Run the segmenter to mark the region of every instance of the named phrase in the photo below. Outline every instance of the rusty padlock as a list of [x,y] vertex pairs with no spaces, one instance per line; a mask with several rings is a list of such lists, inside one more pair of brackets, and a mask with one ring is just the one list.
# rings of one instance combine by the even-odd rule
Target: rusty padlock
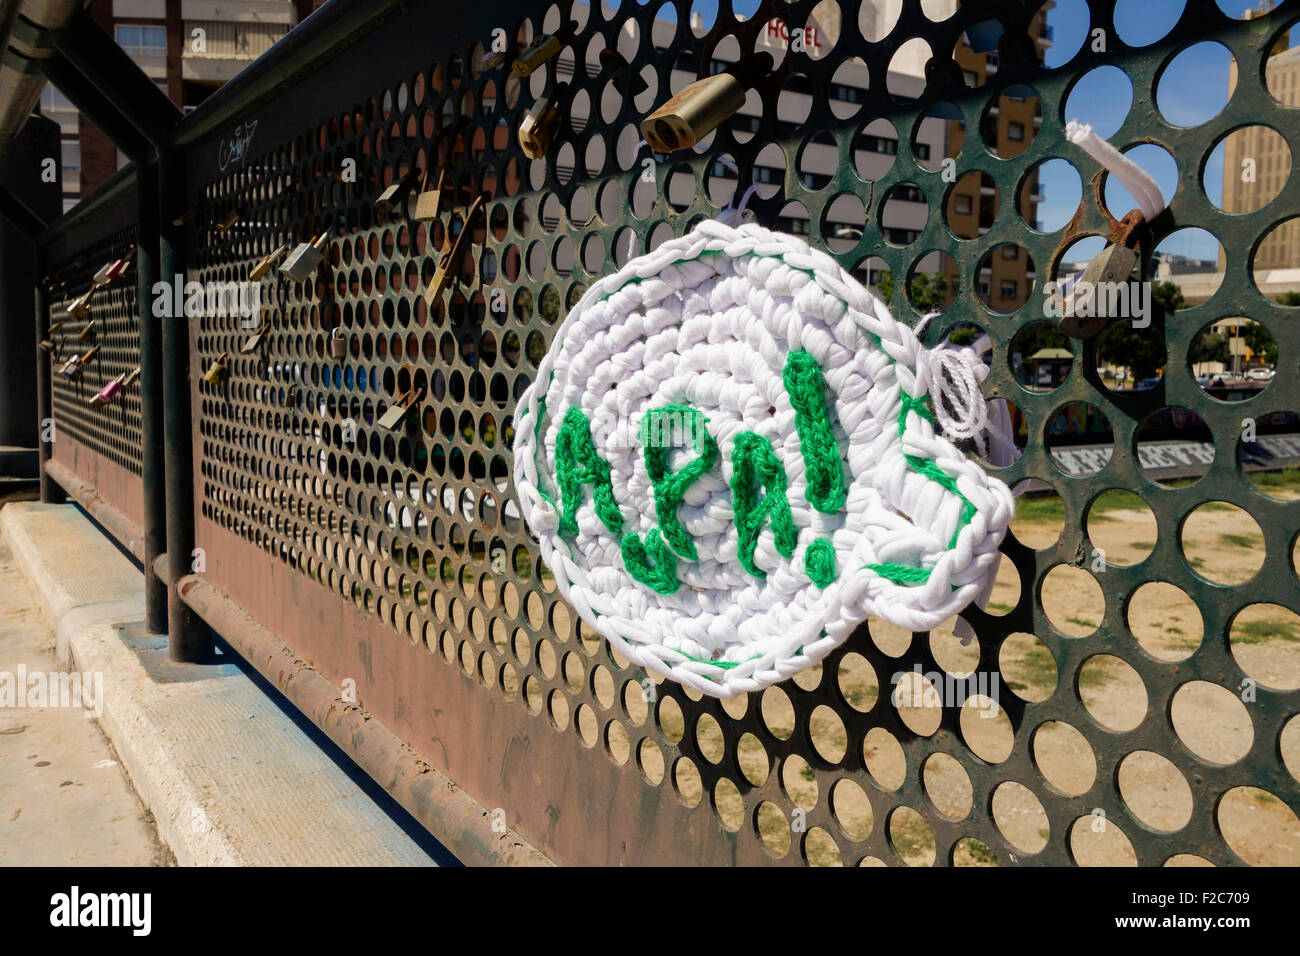
[[418,221],[431,221],[438,216],[445,177],[445,167],[439,173],[437,185],[432,191],[428,187],[429,174],[427,170],[424,175],[420,192],[417,197],[414,218]]
[[249,275],[250,281],[259,281],[267,275],[274,266],[291,248],[291,243],[287,242],[281,245],[275,250],[257,262],[250,271]]
[[425,394],[425,386],[412,388],[398,397],[380,418],[377,423],[380,428],[391,431],[395,430],[400,427],[415,410],[423,399]]
[[540,66],[560,51],[562,47],[562,43],[558,36],[553,34],[540,35],[528,46],[522,50],[512,65],[513,72],[521,78],[527,78]]
[[1112,284],[1127,283],[1138,261],[1138,251],[1123,244],[1113,244],[1108,246],[1087,265],[1081,274],[1059,293],[1062,315],[1058,323],[1059,329],[1074,339],[1086,339],[1095,335],[1105,327],[1110,317],[1107,302],[1112,299],[1106,292]]
[[338,360],[346,359],[348,352],[348,344],[347,340],[343,335],[341,328],[336,327],[331,331],[330,342],[330,350],[331,358]]
[[425,291],[425,302],[431,307],[439,297],[452,270],[459,267],[463,244],[471,233],[473,220],[487,198],[487,193],[479,193],[465,214],[461,229],[451,243],[450,250],[440,257],[435,273]]
[[223,385],[228,380],[230,373],[228,352],[222,352],[212,363],[203,376],[204,380],[210,384],[217,386]]
[[258,350],[264,341],[271,328],[271,323],[267,320],[263,320],[261,324],[254,330],[241,346],[240,350],[242,354],[250,354]]
[[61,337],[56,340],[52,338],[41,341],[38,345],[39,349],[51,355],[53,361],[57,361],[62,351],[65,340]]
[[240,221],[241,216],[238,210],[231,210],[216,223],[216,228],[219,232],[224,233],[230,229],[235,224]]
[[551,143],[560,121],[560,103],[568,90],[567,83],[559,83],[552,92],[538,99],[525,115],[519,126],[517,137],[522,150],[530,159],[539,159],[544,156]]
[[280,267],[279,272],[298,282],[306,281],[319,266],[324,258],[324,250],[329,238],[328,230],[323,232],[312,242],[301,243],[288,257]]
[[745,103],[747,91],[772,70],[773,57],[763,51],[736,64],[731,72],[719,73],[696,81],[671,98],[641,122],[642,137],[656,152],[663,153],[690,148],[737,112]]

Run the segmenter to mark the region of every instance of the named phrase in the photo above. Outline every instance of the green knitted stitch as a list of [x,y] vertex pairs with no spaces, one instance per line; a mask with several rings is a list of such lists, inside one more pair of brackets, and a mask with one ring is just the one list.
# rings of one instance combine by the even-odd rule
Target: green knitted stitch
[[[752,432],[743,432],[736,437],[733,452],[733,476],[731,485],[738,538],[738,558],[747,572],[762,580],[767,575],[753,563],[759,533],[765,520],[771,520],[776,552],[787,558],[792,557],[797,540],[797,532],[786,495],[787,479],[782,465],[768,440]],[[760,502],[758,498],[759,485],[767,492]]]
[[[904,454],[905,460],[915,471],[936,482],[948,490],[963,502],[963,506],[959,522],[948,545],[950,549],[955,547],[960,530],[968,524],[976,510],[974,506],[958,489],[956,481],[941,471],[933,461]],[[905,432],[906,414],[910,409],[933,423],[935,418],[927,406],[925,397],[913,397],[903,393],[902,398],[902,410],[899,417],[899,434],[901,439]]]
[[829,541],[818,539],[809,544],[805,552],[805,570],[809,577],[819,588],[824,589],[834,582],[836,576],[835,557],[834,547]]
[[677,557],[661,538],[658,529],[651,529],[646,536],[646,543],[642,543],[639,535],[632,533],[622,539],[621,551],[625,567],[632,578],[650,587],[657,592],[666,595],[675,593],[680,585],[676,573]]
[[612,534],[621,534],[623,519],[614,497],[611,476],[611,466],[599,455],[591,437],[590,422],[578,408],[570,408],[566,413],[557,437],[556,448],[556,473],[563,504],[559,527],[561,533],[575,536],[579,533],[575,514],[583,501],[582,486],[593,485],[594,506],[597,515]]
[[804,349],[789,352],[783,372],[783,382],[795,411],[795,424],[800,440],[801,452],[806,465],[807,483],[805,495],[810,504],[821,513],[835,514],[845,505],[846,491],[840,452],[835,440],[825,396],[825,385],[821,370],[815,358]]
[[914,568],[894,563],[886,564],[870,564],[865,567],[896,584],[926,583],[929,579],[932,572],[928,569]]
[[[648,474],[653,485],[656,512],[664,538],[676,553],[690,560],[697,560],[698,554],[692,540],[678,518],[677,510],[688,488],[715,465],[718,457],[718,445],[703,427],[708,418],[688,406],[674,404],[647,411],[641,422],[640,435]],[[670,472],[668,462],[670,452],[677,446],[672,442],[674,426],[678,431],[678,438],[690,433],[699,456],[678,471]]]

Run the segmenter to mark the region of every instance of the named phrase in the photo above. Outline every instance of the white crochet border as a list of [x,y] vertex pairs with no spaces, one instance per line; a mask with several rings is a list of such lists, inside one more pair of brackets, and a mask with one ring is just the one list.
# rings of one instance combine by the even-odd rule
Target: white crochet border
[[[892,317],[886,307],[828,256],[797,238],[752,225],[731,226],[709,219],[685,236],[668,242],[595,283],[569,312],[519,405],[514,452],[514,475],[523,517],[538,538],[542,557],[564,598],[625,657],[651,671],[715,697],[728,698],[774,684],[819,661],[869,615],[911,630],[929,630],[970,604],[997,572],[1000,545],[1015,508],[1011,492],[937,433],[927,418],[908,410],[901,439],[897,427],[905,394],[916,400],[928,395],[935,371],[912,329]],[[790,603],[798,619],[773,628],[756,640],[730,642],[720,660],[700,660],[666,643],[675,636],[646,627],[644,611],[661,597],[617,568],[626,584],[611,593],[607,572],[599,584],[592,582],[593,570],[558,533],[559,516],[541,485],[543,475],[554,490],[554,460],[538,461],[548,447],[553,454],[554,434],[564,409],[545,408],[547,393],[580,387],[584,382],[554,382],[556,365],[567,349],[590,349],[597,332],[584,323],[590,308],[632,284],[645,297],[681,292],[685,281],[681,267],[707,254],[772,259],[767,281],[805,282],[798,275],[810,276],[819,289],[844,305],[845,313],[889,358],[871,371],[872,385],[862,398],[871,419],[888,423],[870,447],[871,461],[852,473],[851,481],[868,471],[884,507],[867,516],[850,516],[846,524],[862,525],[850,551],[836,538],[837,579],[823,591],[806,579],[798,600]],[[917,586],[898,585],[864,567],[895,539],[906,537],[911,548],[920,530],[943,524],[952,532],[961,499],[907,465],[902,453],[933,462],[975,508],[970,521],[958,531],[952,547],[933,546],[920,564],[931,569],[928,583]],[[913,521],[899,517],[904,501]],[[670,288],[654,289],[653,284],[667,281]],[[589,503],[583,510],[594,521]]]

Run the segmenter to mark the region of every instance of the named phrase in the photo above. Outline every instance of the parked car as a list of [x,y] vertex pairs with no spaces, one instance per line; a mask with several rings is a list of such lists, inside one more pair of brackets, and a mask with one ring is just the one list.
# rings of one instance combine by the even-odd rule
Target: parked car
[[1246,379],[1254,381],[1262,381],[1266,382],[1271,380],[1276,372],[1272,369],[1262,367],[1249,370],[1245,374]]
[[1135,390],[1148,390],[1156,388],[1160,383],[1161,379],[1157,377],[1147,378],[1138,381],[1134,387]]

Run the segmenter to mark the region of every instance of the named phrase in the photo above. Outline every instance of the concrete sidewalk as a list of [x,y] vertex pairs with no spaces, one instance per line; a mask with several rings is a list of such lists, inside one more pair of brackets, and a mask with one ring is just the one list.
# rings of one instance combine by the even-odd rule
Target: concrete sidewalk
[[[54,654],[60,668],[103,676],[102,725],[144,806],[153,814],[159,835],[180,865],[432,865],[453,860],[423,829],[254,673],[232,656],[219,665],[173,665],[167,660],[165,640],[143,632],[143,575],[75,506],[11,503],[0,510],[0,530],[54,632]],[[0,796],[0,817],[8,813],[8,798]],[[5,721],[22,711],[0,712]],[[14,670],[1,659],[0,670]]]

